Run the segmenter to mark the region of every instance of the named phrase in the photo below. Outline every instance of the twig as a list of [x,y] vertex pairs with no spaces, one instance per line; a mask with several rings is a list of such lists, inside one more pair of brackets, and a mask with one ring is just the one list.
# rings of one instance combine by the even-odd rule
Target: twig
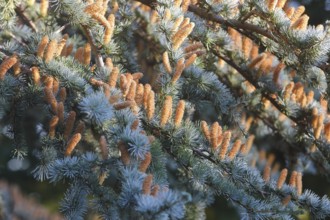
[[53,33],[57,34],[61,32],[68,26],[69,26],[69,23],[66,24],[62,26],[57,30]]
[[[201,8],[194,5],[189,5],[188,9],[191,13],[192,12],[200,17],[205,19],[211,21],[236,29],[243,29],[255,32],[264,36],[276,42],[278,41],[274,38],[274,37],[269,31],[262,29],[259,27],[255,25],[247,23],[244,23],[240,21],[233,19],[229,19],[227,20],[221,16],[210,13],[207,11]],[[156,8],[157,4],[157,2],[153,0],[136,0],[154,9]]]
[[190,11],[202,18],[211,21],[231,27],[235,29],[242,29],[249,30],[262,35],[276,42],[277,41],[274,37],[269,31],[262,29],[259,27],[255,25],[247,23],[243,23],[237,20],[231,19],[226,20],[221,16],[210,13],[203,9],[194,5],[190,5],[188,9]]
[[31,19],[30,19],[25,15],[23,10],[21,6],[17,6],[15,9],[16,14],[20,17],[23,22],[24,23],[28,26],[35,32],[36,32],[37,34],[38,30],[36,26]]
[[255,9],[252,10],[242,18],[241,19],[242,22],[244,22],[248,19],[255,14],[256,10],[255,12]]
[[103,59],[101,55],[101,54],[98,53],[98,49],[96,47],[94,43],[92,32],[87,28],[89,27],[83,26],[82,26],[86,33],[86,37],[87,37],[89,42],[91,45],[92,52],[94,53],[95,57],[95,61],[98,67],[104,67],[104,64]]
[[27,46],[27,44],[18,38],[12,33],[10,31],[9,35],[16,41],[20,44],[24,46]]

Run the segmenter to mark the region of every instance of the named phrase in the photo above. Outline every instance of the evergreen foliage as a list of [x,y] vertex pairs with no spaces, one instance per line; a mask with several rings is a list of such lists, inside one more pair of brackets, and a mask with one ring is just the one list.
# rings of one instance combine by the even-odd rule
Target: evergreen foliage
[[69,183],[59,209],[66,219],[84,219],[90,209],[103,219],[205,219],[204,210],[220,195],[236,208],[242,219],[292,219],[306,211],[314,219],[324,219],[330,216],[330,202],[327,196],[320,197],[308,189],[303,190],[303,174],[310,173],[330,176],[330,120],[328,112],[330,36],[330,23],[310,26],[303,5],[293,9],[286,0],[141,0],[137,1],[115,0],[8,0],[0,2],[0,123],[2,132],[12,143],[13,157],[32,157],[34,162],[32,174],[37,181]]

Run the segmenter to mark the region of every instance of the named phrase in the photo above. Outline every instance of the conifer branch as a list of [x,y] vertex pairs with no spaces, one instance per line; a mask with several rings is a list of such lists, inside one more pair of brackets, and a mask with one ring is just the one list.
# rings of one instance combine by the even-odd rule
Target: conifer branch
[[[303,186],[304,175],[312,170],[319,174],[330,175],[330,124],[328,114],[326,71],[330,47],[328,27],[318,26],[314,28],[308,25],[308,16],[303,14],[305,7],[283,9],[286,0],[273,1],[253,0],[234,4],[230,1],[159,0],[124,1],[93,0],[27,1],[27,10],[17,6],[18,0],[10,0],[8,4],[0,4],[0,99],[1,132],[13,146],[15,156],[29,160],[36,180],[56,183],[65,181],[69,185],[59,209],[66,219],[85,219],[89,210],[105,219],[205,219],[204,209],[220,194],[238,210],[241,218],[262,219],[291,219],[306,209],[312,218],[324,219],[330,215],[330,200],[325,196],[321,198]],[[274,143],[284,143],[282,148]],[[306,170],[305,163],[312,167]]]
[[[305,128],[307,127],[306,120],[295,117],[287,113],[286,108],[285,106],[280,103],[270,94],[264,88],[260,87],[258,83],[252,78],[253,74],[248,71],[250,70],[244,70],[235,63],[234,61],[227,57],[223,56],[217,51],[213,49],[211,49],[212,53],[222,59],[237,71],[256,88],[261,91],[263,96],[272,103],[274,107],[276,107],[279,111],[285,115],[290,119],[297,125],[300,127],[301,131],[303,131],[308,137],[312,137],[311,133]],[[313,139],[314,143],[322,153],[325,158],[329,161],[330,161],[330,155],[326,150],[330,148],[330,144],[327,144],[320,140]]]

